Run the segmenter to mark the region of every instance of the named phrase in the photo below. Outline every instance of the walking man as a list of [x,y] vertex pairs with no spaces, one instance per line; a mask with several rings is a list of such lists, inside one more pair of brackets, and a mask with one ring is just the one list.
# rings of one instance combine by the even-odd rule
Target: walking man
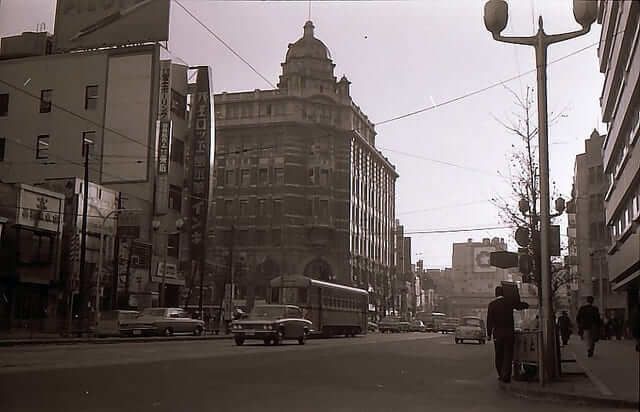
[[563,346],[567,346],[572,330],[572,324],[570,319],[566,311],[562,311],[562,313],[557,322]]
[[495,365],[500,381],[505,383],[509,383],[511,378],[514,348],[514,337],[515,333],[513,311],[515,309],[521,310],[527,308],[528,304],[521,302],[515,304],[505,299],[502,286],[496,286],[495,293],[496,298],[488,305],[487,324],[487,332],[489,340],[494,339],[495,359]]
[[588,302],[579,309],[577,317],[578,330],[580,337],[584,340],[587,347],[587,351],[588,357],[593,357],[595,345],[595,343],[598,339],[600,330],[601,320],[598,308],[593,305],[594,299],[591,295],[586,298]]

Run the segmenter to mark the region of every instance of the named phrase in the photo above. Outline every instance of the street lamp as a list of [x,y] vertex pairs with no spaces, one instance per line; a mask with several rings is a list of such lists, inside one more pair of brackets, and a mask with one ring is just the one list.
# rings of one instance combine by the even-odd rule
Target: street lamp
[[121,212],[142,212],[142,209],[130,209],[120,208],[111,210],[107,215],[103,216],[100,228],[100,243],[99,247],[98,268],[98,272],[96,276],[96,296],[95,300],[96,316],[96,326],[99,321],[100,315],[100,282],[102,273],[103,261],[104,226],[106,222],[113,214],[117,214]]
[[542,15],[538,20],[538,30],[535,35],[524,37],[507,37],[500,34],[507,25],[508,17],[508,6],[505,0],[489,0],[484,6],[484,22],[487,29],[497,41],[508,43],[520,44],[534,47],[536,56],[537,78],[539,155],[540,162],[541,226],[541,259],[542,301],[543,361],[544,379],[556,378],[558,361],[555,357],[554,320],[552,313],[552,295],[550,261],[549,249],[550,239],[549,151],[548,142],[547,86],[546,70],[547,62],[547,48],[552,44],[578,37],[588,33],[597,16],[597,2],[590,0],[573,0],[574,17],[583,28],[579,30],[560,34],[549,35],[544,32]]
[[[167,268],[168,242],[168,236],[171,234],[179,233],[182,229],[184,225],[184,219],[180,218],[176,220],[175,225],[177,231],[173,232],[163,232],[166,236],[166,241],[164,249],[163,260],[163,264],[162,279],[160,288],[159,303],[160,307],[164,307],[165,299],[165,288]],[[160,228],[161,224],[161,220],[154,219],[152,222],[152,228],[154,232],[158,232]]]

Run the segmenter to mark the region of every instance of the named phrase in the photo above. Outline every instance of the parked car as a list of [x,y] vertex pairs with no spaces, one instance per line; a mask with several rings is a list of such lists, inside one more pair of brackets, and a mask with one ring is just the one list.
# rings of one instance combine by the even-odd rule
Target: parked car
[[197,336],[203,334],[205,330],[204,321],[197,319],[192,319],[186,311],[180,308],[148,308],[143,310],[136,319],[128,321],[122,326],[128,335],[147,335],[151,334],[158,335],[171,336],[177,333],[190,333]]
[[440,332],[445,334],[448,333],[454,333],[459,323],[459,319],[457,318],[445,318],[440,327]]
[[100,318],[95,330],[95,332],[98,337],[127,335],[129,331],[125,326],[130,321],[134,320],[138,317],[139,313],[138,311],[128,310],[112,310],[110,311],[105,311],[100,313]]
[[231,325],[231,330],[234,336],[235,343],[239,346],[249,339],[263,340],[265,345],[273,344],[278,346],[283,340],[290,339],[296,339],[300,345],[305,344],[307,336],[312,332],[312,322],[303,317],[302,309],[296,306],[290,305],[279,305],[271,304],[269,305],[258,305],[243,319],[234,320]]
[[468,316],[463,318],[455,331],[455,342],[456,344],[464,342],[466,340],[477,340],[481,344],[485,344],[486,338],[486,328],[484,322],[480,317]]
[[381,333],[390,332],[388,333],[393,333],[408,332],[410,328],[409,322],[404,321],[399,317],[390,316],[382,319],[378,325],[378,327]]
[[368,322],[367,325],[367,330],[370,332],[378,332],[379,330],[378,324],[374,322]]
[[409,330],[412,332],[426,332],[427,328],[423,321],[419,320],[414,320],[410,323]]

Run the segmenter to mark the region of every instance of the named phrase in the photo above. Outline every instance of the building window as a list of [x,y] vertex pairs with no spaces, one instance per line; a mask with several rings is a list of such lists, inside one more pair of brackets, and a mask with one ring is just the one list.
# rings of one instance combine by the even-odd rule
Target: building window
[[264,199],[258,199],[258,216],[265,216],[266,214],[266,200]]
[[179,164],[183,164],[184,158],[184,142],[181,140],[174,137],[172,140],[171,147],[170,160]]
[[279,184],[278,185],[284,184],[285,180],[284,175],[284,168],[275,168],[274,170],[275,180],[275,184]]
[[3,117],[8,116],[9,94],[5,93],[4,93],[0,93],[0,117]]
[[281,244],[281,230],[279,229],[273,229],[272,232],[272,242],[273,246],[280,246]]
[[259,184],[262,185],[267,185],[268,183],[268,169],[266,168],[260,168],[258,172]]
[[255,235],[256,233],[256,242],[257,246],[261,246],[265,245],[266,241],[266,232],[263,230],[256,230]]
[[308,171],[308,183],[312,185],[315,184],[315,170],[314,168],[310,168]]
[[48,159],[49,157],[48,150],[49,152],[49,141],[50,143],[49,135],[40,135],[37,137],[36,154],[36,159]]
[[178,259],[179,255],[180,243],[180,233],[172,233],[168,234],[167,245],[167,256],[172,258]]
[[329,209],[328,205],[329,203],[327,199],[321,199],[319,202],[319,212],[318,214],[320,218],[324,220],[328,219],[329,215]]
[[229,200],[229,199],[224,201],[224,214],[227,216],[232,216],[233,214],[233,200]]
[[51,237],[47,235],[39,234],[26,230],[20,230],[18,251],[19,255],[19,260],[21,263],[34,264],[48,264],[52,262],[53,254],[53,242]]
[[52,104],[52,98],[53,90],[49,89],[43,89],[45,90],[41,90],[40,105],[40,110],[39,108],[40,113],[47,113],[51,112]]
[[96,85],[86,86],[85,93],[85,110],[97,110],[98,90],[98,86]]
[[250,171],[247,169],[242,169],[241,172],[241,183],[240,181],[241,186],[249,186],[250,182]]
[[273,216],[278,217],[282,215],[282,207],[283,203],[281,199],[273,199]]
[[182,189],[178,186],[173,185],[169,185],[168,202],[168,207],[172,210],[179,212],[181,211],[182,193]]
[[6,138],[0,138],[0,162],[5,160],[6,141]]
[[320,175],[319,184],[322,186],[326,186],[328,185],[328,181],[329,171],[326,169],[321,169],[320,171]]
[[309,216],[313,216],[313,199],[307,199],[307,215]]
[[225,185],[230,186],[234,185],[234,170],[227,170],[226,172],[225,181]]
[[248,200],[244,199],[239,201],[239,212],[240,216],[247,216],[248,214],[248,208],[249,204]]

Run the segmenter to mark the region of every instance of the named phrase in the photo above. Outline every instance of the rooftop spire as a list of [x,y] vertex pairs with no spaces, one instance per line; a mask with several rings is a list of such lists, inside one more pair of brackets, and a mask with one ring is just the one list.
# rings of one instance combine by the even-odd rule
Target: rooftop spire
[[304,38],[313,38],[314,36],[314,27],[313,23],[309,20],[305,23],[304,28]]

